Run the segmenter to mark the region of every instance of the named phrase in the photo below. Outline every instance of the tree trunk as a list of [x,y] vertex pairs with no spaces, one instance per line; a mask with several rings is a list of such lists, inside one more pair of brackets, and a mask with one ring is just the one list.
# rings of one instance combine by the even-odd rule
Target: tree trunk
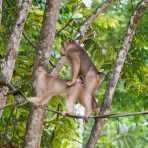
[[[22,34],[25,21],[26,17],[27,17],[28,11],[31,5],[31,0],[27,0],[23,2],[22,6],[19,11],[18,14],[18,18],[17,16],[16,22],[13,29],[9,39],[7,47],[5,53],[5,58],[3,60],[3,64],[2,62],[1,67],[0,80],[1,80],[5,82],[10,82],[10,81],[12,77],[15,64],[16,59],[16,55],[18,51],[19,46]],[[5,105],[7,92],[8,92],[8,88],[6,87],[0,87],[0,108],[1,108]],[[2,113],[2,112],[0,113],[1,115]]]
[[[139,2],[133,14],[130,19],[126,35],[125,35],[122,48],[119,53],[117,57],[116,63],[113,70],[113,76],[109,83],[108,88],[106,91],[104,101],[102,105],[100,110],[99,115],[103,115],[111,106],[112,99],[120,74],[122,68],[130,47],[133,37],[135,33],[136,27],[140,19],[143,15],[146,8],[148,4],[148,0],[141,0],[140,4]],[[94,148],[96,143],[98,139],[101,134],[102,128],[105,122],[104,121],[106,120],[102,119],[98,119],[100,118],[96,119],[94,125],[92,129],[91,134],[87,143],[85,147],[88,148]]]
[[[43,23],[39,40],[38,44],[38,48],[36,54],[34,64],[34,70],[39,66],[37,65],[41,63],[44,64],[46,67],[49,63],[48,60],[49,49],[51,49],[55,35],[56,19],[57,21],[59,9],[60,4],[60,0],[47,0],[46,3],[46,7],[45,9]],[[27,125],[25,138],[24,145],[25,148],[40,148],[41,137],[42,133],[43,125],[44,113],[44,109],[37,107],[33,106],[33,104],[32,103],[30,115],[29,116]]]

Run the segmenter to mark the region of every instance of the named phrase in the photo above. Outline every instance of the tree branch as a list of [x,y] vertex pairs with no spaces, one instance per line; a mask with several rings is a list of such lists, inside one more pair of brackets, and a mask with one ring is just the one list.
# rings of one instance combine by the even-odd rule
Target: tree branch
[[98,16],[102,13],[105,12],[108,7],[114,0],[107,0],[100,5],[102,6],[100,6],[87,18],[83,24],[82,26],[81,24],[81,26],[78,32],[79,32],[79,40],[83,39],[85,35],[85,33],[90,25],[96,18]]
[[[9,83],[12,77],[15,64],[17,52],[19,47],[22,34],[25,20],[28,14],[29,9],[31,6],[31,0],[27,0],[23,2],[21,7],[18,12],[18,17],[17,15],[16,21],[11,34],[6,48],[5,57],[2,62],[1,67],[0,79],[3,78],[4,78],[4,81]],[[0,107],[3,107],[5,104],[6,100],[6,96],[8,92],[8,87],[5,86],[0,88]]]
[[73,18],[69,19],[66,23],[56,34],[56,36],[60,34],[58,33],[61,33],[73,20]]
[[37,48],[35,44],[30,40],[24,32],[23,31],[23,35],[24,37],[33,48],[36,49]]
[[[101,106],[100,110],[99,115],[103,115],[111,106],[112,99],[120,74],[122,68],[130,47],[133,37],[135,33],[136,27],[140,19],[143,15],[146,8],[148,4],[148,0],[141,0],[140,4],[139,2],[134,12],[130,19],[126,35],[125,35],[122,48],[119,53],[117,57],[116,63],[113,70],[113,76],[109,83],[108,87],[106,91],[104,101],[102,105]],[[92,129],[91,134],[88,141],[86,145],[86,148],[93,148],[97,141],[99,136],[100,136],[102,128],[104,124],[104,121],[105,120],[97,118],[99,119],[96,119],[94,125]]]
[[[103,118],[115,118],[120,117],[133,116],[140,115],[144,115],[148,114],[148,111],[145,111],[141,112],[123,112],[111,113],[113,112],[102,115],[90,116],[88,118],[98,119]],[[56,114],[58,114],[62,116],[67,117],[79,119],[85,119],[85,116],[73,115],[69,115],[71,114],[67,115],[66,113],[66,115],[63,113],[62,112],[53,110],[46,108],[46,110],[52,112]]]

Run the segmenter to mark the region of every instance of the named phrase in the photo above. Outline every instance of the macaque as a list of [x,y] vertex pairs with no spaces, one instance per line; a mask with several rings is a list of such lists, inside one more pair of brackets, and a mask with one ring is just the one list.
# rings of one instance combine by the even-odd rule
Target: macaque
[[76,79],[76,81],[74,85],[70,86],[67,85],[67,81],[62,79],[58,78],[58,76],[49,75],[46,71],[42,66],[39,66],[35,72],[35,81],[33,84],[34,87],[36,92],[37,97],[31,97],[29,101],[37,105],[46,105],[52,96],[60,95],[64,95],[66,98],[66,106],[67,112],[64,114],[73,114],[73,107],[74,103],[76,100],[80,103],[85,107],[85,116],[87,119],[88,115],[94,110],[92,110],[95,106],[94,102],[92,102],[92,97],[90,93],[90,91],[86,92],[84,85],[80,79]]
[[73,40],[67,40],[66,42],[65,40],[60,50],[61,55],[66,57],[69,61],[72,67],[72,80],[68,81],[67,84],[69,86],[71,86],[76,83],[77,78],[80,77],[81,77],[85,86],[85,96],[84,98],[89,100],[91,98],[93,103],[95,104],[95,93],[101,77],[102,75],[102,73],[97,70],[95,66],[92,62],[85,50],[77,43]]

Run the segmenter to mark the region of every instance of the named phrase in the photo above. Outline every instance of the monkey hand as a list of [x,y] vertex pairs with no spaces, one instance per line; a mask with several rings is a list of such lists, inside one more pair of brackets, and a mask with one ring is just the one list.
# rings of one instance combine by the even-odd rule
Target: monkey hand
[[68,81],[66,84],[69,86],[71,86],[75,84],[76,80],[71,80],[73,81]]

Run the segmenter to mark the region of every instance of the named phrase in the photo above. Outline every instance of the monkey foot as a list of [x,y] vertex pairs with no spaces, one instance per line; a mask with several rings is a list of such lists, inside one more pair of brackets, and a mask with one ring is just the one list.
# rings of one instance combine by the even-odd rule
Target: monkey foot
[[84,116],[83,118],[83,122],[86,123],[88,122],[88,116]]

